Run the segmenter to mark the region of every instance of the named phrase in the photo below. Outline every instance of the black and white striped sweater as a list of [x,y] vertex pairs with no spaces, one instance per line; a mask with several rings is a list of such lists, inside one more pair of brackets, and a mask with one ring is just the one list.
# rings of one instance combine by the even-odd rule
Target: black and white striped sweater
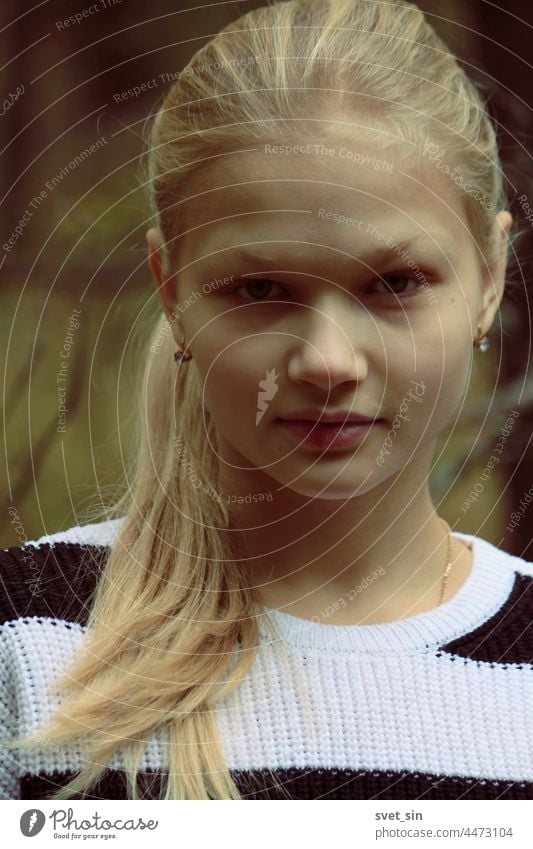
[[[455,536],[473,544],[473,567],[465,583],[450,601],[430,611],[391,623],[348,626],[318,623],[273,610],[260,621],[261,638],[252,669],[239,688],[214,707],[224,755],[244,799],[532,799],[533,784],[533,636],[531,624],[533,603],[533,564],[503,552],[481,538],[455,532]],[[59,703],[45,689],[63,670],[85,634],[88,612],[96,583],[122,518],[78,527],[0,551],[0,725],[2,739],[24,734],[41,727]],[[81,752],[43,748],[37,752],[7,753],[0,740],[0,799],[44,799],[82,768]],[[165,774],[165,749],[158,734],[146,747],[139,783],[144,798],[158,798],[158,775]],[[111,761],[96,789],[81,798],[104,799],[126,798],[125,779],[119,755]],[[276,638],[266,621],[278,628]]]

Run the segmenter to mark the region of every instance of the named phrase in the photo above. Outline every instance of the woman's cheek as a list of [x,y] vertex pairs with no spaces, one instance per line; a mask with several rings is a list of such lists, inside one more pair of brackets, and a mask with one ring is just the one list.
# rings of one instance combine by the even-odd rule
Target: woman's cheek
[[229,432],[248,423],[255,427],[256,415],[259,395],[261,391],[260,382],[265,378],[264,358],[241,342],[237,342],[221,348],[216,344],[203,349],[197,360],[197,366],[199,371],[204,401],[216,423],[218,421],[223,431]]

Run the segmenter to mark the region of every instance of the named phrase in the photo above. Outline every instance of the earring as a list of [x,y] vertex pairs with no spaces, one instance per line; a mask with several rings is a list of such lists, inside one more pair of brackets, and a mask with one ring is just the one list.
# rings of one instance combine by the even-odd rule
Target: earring
[[482,326],[478,324],[477,329],[477,334],[476,338],[473,343],[474,347],[478,348],[481,352],[485,352],[489,349],[490,345],[490,340],[486,335],[482,335]]
[[[182,362],[186,362],[192,360],[192,353],[191,353],[183,348],[178,348],[174,355],[174,357],[176,364],[180,364]],[[181,340],[181,345],[184,345],[184,340]]]

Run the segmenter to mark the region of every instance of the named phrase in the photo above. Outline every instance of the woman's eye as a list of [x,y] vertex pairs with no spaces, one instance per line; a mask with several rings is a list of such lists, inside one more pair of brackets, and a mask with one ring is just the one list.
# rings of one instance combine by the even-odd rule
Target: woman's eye
[[[278,286],[282,290],[284,289],[280,284],[267,278],[253,278],[238,286],[231,289],[231,293],[235,293],[242,289],[245,290],[251,287],[255,291],[251,298],[244,298],[244,300],[255,300],[259,301],[264,299],[269,294],[269,290],[274,286]],[[254,296],[258,294],[258,298]]]
[[[377,290],[377,294],[391,295],[395,296],[400,295],[410,295],[415,294],[422,289],[422,284],[418,282],[410,275],[399,272],[395,272],[380,277],[373,285],[381,285],[385,287],[381,291]],[[409,284],[413,284],[411,290],[406,291]]]

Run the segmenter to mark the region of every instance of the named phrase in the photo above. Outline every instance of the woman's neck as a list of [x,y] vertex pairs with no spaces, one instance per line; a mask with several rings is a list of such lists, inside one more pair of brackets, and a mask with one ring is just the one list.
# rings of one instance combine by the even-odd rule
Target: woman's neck
[[448,600],[464,582],[471,568],[471,553],[460,540],[449,537],[446,523],[436,514],[427,483],[419,465],[419,487],[415,486],[414,469],[393,481],[387,480],[388,490],[378,492],[379,487],[361,496],[341,502],[312,499],[301,510],[286,509],[280,517],[280,501],[248,505],[233,513],[233,528],[239,531],[239,549],[249,585],[257,588],[264,604],[306,618],[339,624],[395,621],[436,607],[439,603],[444,573],[450,554],[452,566],[444,600]]
[[[441,578],[426,580],[415,573],[417,567],[413,568],[413,574],[405,576],[401,585],[394,589],[390,581],[386,593],[378,582],[387,578],[387,564],[369,572],[357,583],[340,586],[335,582],[316,588],[301,582],[282,579],[265,585],[260,590],[262,603],[268,607],[280,609],[289,614],[325,624],[351,625],[360,624],[380,624],[396,621],[432,610],[440,604]],[[451,555],[452,570],[447,584],[444,602],[450,600],[465,582],[472,568],[472,551],[464,541],[452,538]],[[435,560],[440,559],[443,573],[445,562],[444,546],[435,549]],[[426,564],[423,568],[426,579],[428,570]]]

